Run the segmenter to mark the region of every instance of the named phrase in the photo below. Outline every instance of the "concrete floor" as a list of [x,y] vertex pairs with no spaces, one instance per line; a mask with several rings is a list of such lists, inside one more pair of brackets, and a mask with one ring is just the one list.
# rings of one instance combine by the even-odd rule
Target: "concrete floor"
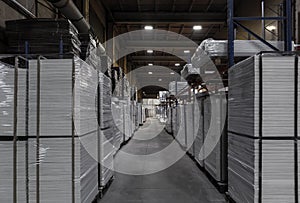
[[[203,173],[199,170],[194,162],[186,155],[176,163],[167,169],[163,171],[150,175],[136,176],[117,173],[115,175],[115,179],[106,193],[103,198],[99,203],[184,203],[206,203],[213,202],[217,203],[226,202],[224,196],[220,194],[217,190],[209,181]],[[163,130],[163,126],[155,119],[149,119],[145,125],[141,127],[134,137],[122,150],[134,154],[150,154],[164,148],[173,141],[173,138]],[[153,133],[157,133],[159,131],[159,135],[154,138]],[[142,140],[148,136],[153,139],[147,140]],[[143,170],[142,166],[141,168],[137,170]]]

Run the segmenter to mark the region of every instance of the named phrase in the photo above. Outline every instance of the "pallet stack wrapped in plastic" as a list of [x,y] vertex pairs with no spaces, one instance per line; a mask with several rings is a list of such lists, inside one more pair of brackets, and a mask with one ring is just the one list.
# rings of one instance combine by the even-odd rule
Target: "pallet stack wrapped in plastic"
[[227,182],[227,134],[224,130],[224,126],[222,122],[226,116],[226,110],[227,106],[226,97],[224,97],[223,93],[215,92],[217,93],[211,93],[210,96],[204,99],[204,116],[203,114],[204,122],[204,127],[203,136],[204,134],[203,140],[207,139],[208,136],[212,143],[216,143],[216,146],[208,145],[204,147],[204,166],[205,170],[209,173],[218,184],[221,187],[225,186]]
[[200,93],[196,95],[196,102],[198,106],[199,110],[199,117],[198,121],[199,125],[198,129],[196,133],[196,137],[194,143],[194,148],[195,152],[194,156],[196,161],[198,162],[201,167],[204,167],[204,150],[202,150],[203,145],[204,141],[204,130],[203,132],[204,126],[204,102],[205,98],[209,95],[206,93]]
[[[27,168],[28,162],[27,153],[28,144],[26,140],[26,103],[27,95],[26,91],[27,87],[26,79],[27,73],[27,69],[17,68],[16,70],[15,67],[1,62],[0,65],[0,163],[0,202],[14,202],[14,193],[16,190],[15,197],[17,202],[25,202],[28,198],[28,191],[26,186]],[[15,126],[15,121],[17,121],[16,129]],[[13,116],[15,112],[17,117]]]
[[72,201],[81,202],[92,202],[98,194],[98,177],[97,148],[98,139],[97,110],[95,107],[96,92],[98,83],[96,70],[75,56],[73,59],[62,59],[40,60],[40,62],[33,60],[29,61],[29,149],[28,154],[30,162],[28,168],[29,178],[29,201],[35,201],[38,197],[44,201],[68,202]]
[[100,128],[98,132],[98,146],[99,152],[98,150],[99,174],[99,187],[102,189],[106,187],[106,186],[112,178],[114,174],[114,168],[113,157],[115,152],[114,149],[114,138],[115,134],[114,123],[114,119],[112,114],[111,101],[112,95],[111,88],[112,90],[111,83],[111,79],[107,77],[104,73],[99,72],[99,89],[98,94],[99,92],[98,98],[99,116],[98,121],[99,119]]
[[123,116],[119,116],[124,114],[121,113],[123,112],[119,99],[116,97],[112,97],[112,112],[114,116],[114,123],[113,127],[114,131],[114,151],[115,153],[120,149],[121,145],[123,142],[123,135],[122,131],[123,127]]
[[[272,49],[260,41],[258,40],[235,40],[234,43],[235,56],[240,57],[246,57],[251,56],[262,51],[272,51]],[[227,56],[228,48],[228,41],[226,40],[222,40],[206,39],[208,40],[204,40],[200,45],[199,48],[205,51],[209,56],[214,57]],[[282,41],[268,41],[271,45],[279,49],[280,50],[284,50],[284,42]]]
[[234,201],[239,202],[297,202],[298,196],[298,179],[299,169],[298,164],[299,160],[298,155],[298,128],[299,122],[298,117],[299,99],[298,101],[299,87],[299,82],[298,70],[299,64],[298,56],[287,54],[259,54],[237,64],[229,70],[229,100],[228,135],[229,139],[228,154],[228,160],[229,170],[228,174],[229,184],[229,194]]

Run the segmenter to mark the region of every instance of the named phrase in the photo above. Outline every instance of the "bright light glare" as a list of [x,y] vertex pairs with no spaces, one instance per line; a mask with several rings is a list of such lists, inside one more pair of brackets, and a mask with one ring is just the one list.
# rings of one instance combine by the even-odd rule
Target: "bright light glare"
[[143,28],[146,30],[153,30],[153,26],[149,25],[147,25]]
[[197,25],[193,26],[193,29],[196,30],[201,30],[202,28],[202,26],[200,25]]

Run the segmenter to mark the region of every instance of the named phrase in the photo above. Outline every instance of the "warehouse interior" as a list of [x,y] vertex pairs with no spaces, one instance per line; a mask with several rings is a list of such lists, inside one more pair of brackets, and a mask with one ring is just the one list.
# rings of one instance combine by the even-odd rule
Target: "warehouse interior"
[[299,110],[300,106],[299,92],[300,4],[297,0],[83,0],[0,0],[0,203],[66,202],[99,203],[160,203],[171,202],[206,203],[211,202],[254,203],[299,202],[300,154]]

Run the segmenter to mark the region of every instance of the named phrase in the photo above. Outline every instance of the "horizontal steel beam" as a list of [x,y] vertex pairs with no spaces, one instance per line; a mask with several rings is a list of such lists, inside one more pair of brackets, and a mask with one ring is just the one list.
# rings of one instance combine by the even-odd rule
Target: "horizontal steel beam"
[[154,23],[152,24],[167,23],[173,23],[180,24],[184,23],[185,24],[192,23],[211,24],[224,24],[226,21],[226,13],[219,12],[217,13],[207,12],[209,13],[204,13],[196,12],[198,13],[174,12],[120,12],[113,12],[112,14],[114,19],[114,23],[118,24],[122,24],[126,23],[131,24],[135,23],[137,24]]

